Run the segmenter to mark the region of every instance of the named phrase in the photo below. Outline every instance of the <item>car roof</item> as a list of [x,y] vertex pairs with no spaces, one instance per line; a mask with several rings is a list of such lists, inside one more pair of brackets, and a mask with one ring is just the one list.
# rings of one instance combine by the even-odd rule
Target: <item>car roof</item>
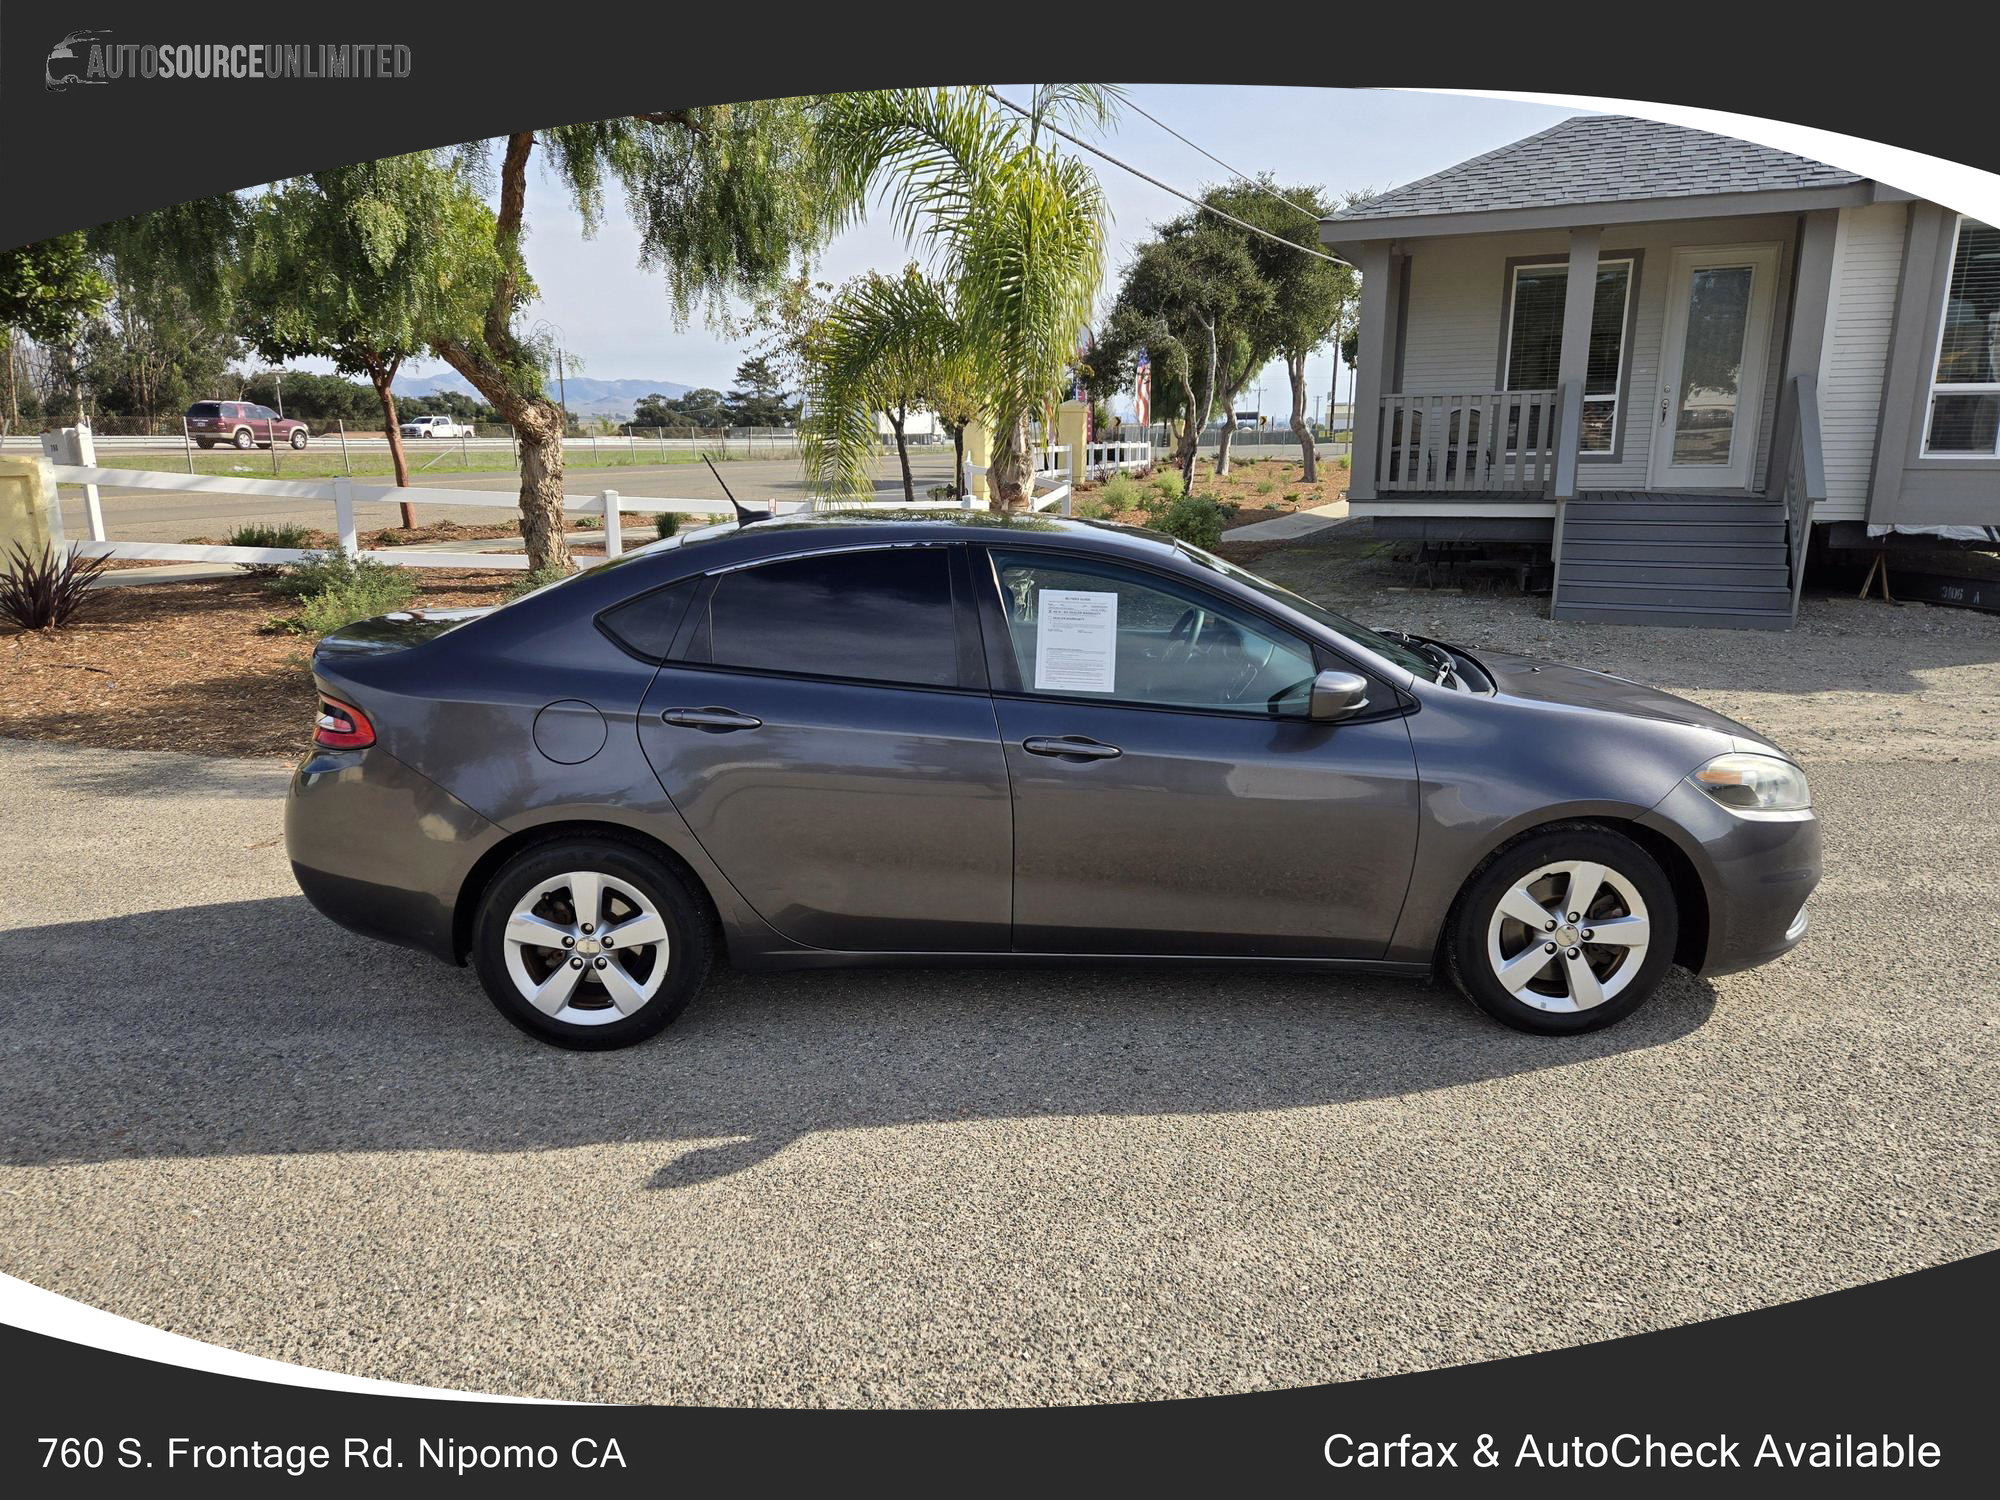
[[955,541],[1058,546],[1081,544],[1087,549],[1161,561],[1174,555],[1177,543],[1166,535],[1114,523],[1080,520],[1049,514],[952,507],[932,510],[836,510],[793,513],[711,530],[708,540],[737,542],[730,550],[745,558],[844,545]]

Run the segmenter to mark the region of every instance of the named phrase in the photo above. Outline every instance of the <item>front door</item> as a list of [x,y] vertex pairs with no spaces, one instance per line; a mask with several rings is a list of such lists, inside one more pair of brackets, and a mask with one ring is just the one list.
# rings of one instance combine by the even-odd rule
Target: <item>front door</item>
[[1026,952],[1376,958],[1387,948],[1408,883],[1420,816],[1413,747],[1392,688],[1379,686],[1377,714],[1356,721],[1316,724],[1305,717],[1306,694],[1319,663],[1314,646],[1251,612],[1164,575],[1078,555],[995,548],[985,577],[996,707],[1014,798],[1014,947]]
[[1649,469],[1650,484],[1663,488],[1744,489],[1751,484],[1762,404],[1779,257],[1777,244],[1683,248],[1675,250],[1662,351],[1662,375],[1653,413],[1655,424]]

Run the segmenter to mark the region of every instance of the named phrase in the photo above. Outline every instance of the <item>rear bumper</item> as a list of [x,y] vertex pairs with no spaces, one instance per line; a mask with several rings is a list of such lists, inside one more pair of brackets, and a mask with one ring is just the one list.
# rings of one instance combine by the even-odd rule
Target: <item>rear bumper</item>
[[300,890],[320,913],[353,931],[457,961],[454,920],[459,893],[478,858],[503,835],[497,826],[378,747],[357,751],[316,750],[295,768],[287,800],[285,823],[287,849]]
[[1709,900],[1708,940],[1700,974],[1719,975],[1750,968],[1776,958],[1798,945],[1810,929],[1805,904],[1822,877],[1821,828],[1812,812],[1746,817],[1732,813],[1691,783],[1683,781],[1645,820],[1677,839],[1695,861]]

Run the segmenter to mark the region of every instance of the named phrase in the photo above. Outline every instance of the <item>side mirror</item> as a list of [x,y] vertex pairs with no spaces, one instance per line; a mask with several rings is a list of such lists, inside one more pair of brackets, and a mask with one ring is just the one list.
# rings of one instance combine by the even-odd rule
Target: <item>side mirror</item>
[[1308,719],[1317,722],[1331,722],[1351,717],[1367,708],[1368,680],[1357,673],[1330,669],[1317,673],[1310,691]]

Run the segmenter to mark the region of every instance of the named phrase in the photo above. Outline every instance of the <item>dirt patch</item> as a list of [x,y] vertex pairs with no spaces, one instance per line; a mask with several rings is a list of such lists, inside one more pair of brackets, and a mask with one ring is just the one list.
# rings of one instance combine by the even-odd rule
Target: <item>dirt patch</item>
[[[1318,481],[1305,485],[1301,461],[1237,456],[1232,454],[1231,473],[1217,478],[1211,458],[1196,460],[1193,493],[1235,509],[1225,515],[1224,531],[1341,501],[1346,495],[1349,471],[1334,460],[1321,458]],[[1135,504],[1099,518],[1134,525],[1150,524],[1146,511]],[[1075,490],[1078,499],[1104,500],[1106,491],[1103,483],[1086,483]],[[1155,465],[1154,476],[1172,470],[1171,462]],[[1142,490],[1149,481],[1139,480]]]
[[[315,698],[309,672],[311,643],[296,636],[266,633],[265,626],[286,608],[249,577],[114,589],[93,595],[85,614],[61,632],[0,632],[0,736],[57,741],[82,747],[173,750],[223,756],[290,756],[307,742]],[[501,603],[521,574],[495,571],[436,570],[419,573],[417,606],[475,606]]]
[[1374,538],[1370,521],[1357,519],[1294,541],[1221,545],[1223,555],[1366,625],[1412,631],[1465,646],[1561,660],[1626,676],[1693,699],[1756,728],[1768,728],[1809,765],[1829,761],[1992,761],[2000,732],[2000,616],[1947,607],[1857,600],[1839,577],[1809,578],[1798,622],[1790,632],[1625,625],[1549,619],[1547,595],[1418,586],[1406,557],[1416,544]]

